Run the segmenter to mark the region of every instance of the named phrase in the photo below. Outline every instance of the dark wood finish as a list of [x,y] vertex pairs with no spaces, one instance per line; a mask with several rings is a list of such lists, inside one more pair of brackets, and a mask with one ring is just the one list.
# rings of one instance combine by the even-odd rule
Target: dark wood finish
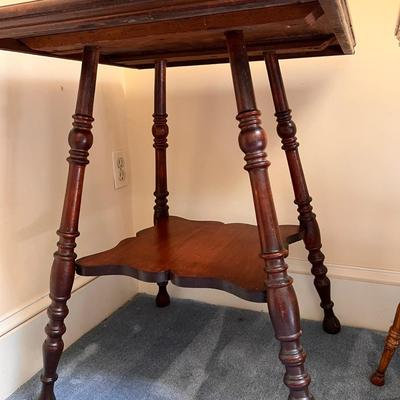
[[[69,172],[58,243],[51,274],[49,322],[46,328],[47,337],[43,349],[44,354],[43,387],[39,400],[55,400],[54,383],[57,379],[56,369],[63,349],[64,320],[68,313],[67,302],[70,296],[75,270],[82,275],[124,274],[159,284],[158,306],[168,306],[167,282],[171,280],[180,286],[218,288],[252,301],[267,302],[276,335],[281,344],[280,358],[286,369],[285,382],[290,391],[290,400],[312,400],[309,390],[310,377],[304,369],[305,353],[300,342],[301,331],[298,304],[285,260],[289,243],[303,239],[309,252],[316,285],[325,311],[324,328],[332,333],[341,326],[333,314],[329,281],[326,275],[319,231],[297,151],[296,130],[289,111],[277,58],[289,58],[352,54],[355,44],[346,0],[172,0],[165,2],[154,0],[40,0],[0,8],[0,49],[66,59],[83,60],[81,80],[70,143]],[[74,262],[84,172],[93,138],[91,133],[96,76],[98,63],[134,68],[155,68],[155,105],[153,129],[156,171],[154,226],[139,233],[137,237],[124,240],[113,249]],[[230,61],[236,98],[240,131],[239,144],[245,155],[245,169],[249,172],[258,226],[194,221],[169,216],[166,157],[168,129],[166,107],[166,66],[211,64]],[[248,60],[263,60],[266,53],[273,53],[274,57],[267,59],[278,120],[278,129],[287,155],[300,216],[300,226],[278,226],[268,174],[269,163],[265,152],[266,136],[261,126],[260,113],[257,109]]]
[[57,379],[57,368],[64,346],[62,337],[66,330],[64,320],[68,314],[67,301],[70,297],[75,273],[75,257],[76,237],[79,236],[78,226],[85,168],[88,163],[88,152],[93,142],[92,130],[94,100],[99,52],[97,48],[89,47],[84,50],[81,77],[75,114],[73,118],[73,127],[69,135],[70,155],[68,159],[69,165],[69,171],[63,210],[60,227],[57,233],[59,237],[58,248],[55,254],[51,273],[50,292],[51,304],[48,309],[49,322],[46,328],[47,338],[43,346],[44,368],[41,378],[42,382],[42,389],[39,400],[55,400],[54,391],[54,384]]
[[245,153],[246,169],[249,173],[253,195],[261,247],[261,257],[265,263],[267,298],[270,315],[277,339],[281,342],[280,358],[286,369],[284,380],[290,391],[290,399],[312,400],[312,396],[309,391],[310,378],[304,367],[306,355],[300,342],[301,333],[299,309],[295,292],[292,283],[292,278],[287,275],[288,267],[284,260],[288,253],[283,244],[280,233],[273,201],[268,172],[269,163],[265,151],[267,141],[265,133],[261,125],[260,114],[257,108],[243,33],[239,31],[233,31],[226,34],[238,113],[237,117],[240,129],[239,142],[241,150]]
[[170,305],[170,297],[168,293],[167,288],[168,282],[166,281],[162,283],[158,283],[159,289],[158,293],[156,297],[156,303],[157,307],[162,308],[166,307]]
[[313,208],[311,204],[312,199],[309,194],[298,150],[299,144],[296,137],[296,125],[292,119],[277,55],[269,53],[265,57],[272,95],[276,112],[277,124],[277,132],[282,140],[282,148],[286,154],[295,196],[295,203],[298,207],[300,225],[304,233],[304,240],[305,246],[309,253],[308,259],[312,265],[312,273],[315,277],[314,282],[316,288],[321,299],[321,306],[324,311],[324,316],[323,327],[325,331],[332,334],[340,332],[341,326],[339,321],[334,314],[333,309],[334,304],[331,299],[331,285],[327,275],[328,270],[324,263],[325,257],[321,250],[322,246],[320,231]]
[[371,381],[374,385],[379,386],[383,386],[385,383],[385,375],[386,371],[395,352],[400,345],[400,305],[399,303],[396,313],[393,324],[389,330],[388,335],[386,339],[383,353],[378,367],[374,374],[371,377]]
[[156,59],[165,59],[170,66],[229,62],[224,39],[224,32],[228,30],[243,30],[246,34],[251,60],[263,60],[263,53],[272,49],[283,57],[352,54],[355,43],[345,0],[181,0],[172,0],[167,3],[154,0],[121,0],[116,3],[105,0],[84,1],[80,0],[43,0],[22,4],[0,7],[0,48],[17,51],[79,60],[84,45],[95,45],[100,47],[101,63],[138,68],[153,68]]
[[166,99],[166,61],[160,60],[155,63],[155,79],[154,102],[154,112],[153,116],[154,120],[152,131],[154,137],[155,159],[156,174],[155,193],[154,222],[156,223],[162,218],[168,217],[169,213],[168,200],[167,169],[166,156],[166,150],[168,147],[167,137],[168,139],[169,129],[167,124]]
[[[227,12],[248,10],[266,7],[286,5],[297,2],[289,0],[171,0],[166,5],[157,0],[128,0],[111,3],[107,0],[93,0],[89,2],[81,0],[42,0],[38,2],[28,2],[16,5],[0,7],[4,18],[2,21],[1,34],[7,37],[14,37],[39,36],[45,34],[66,33],[80,31],[90,31],[98,28],[122,26],[181,19],[196,16],[207,16],[227,13]],[[314,0],[303,0],[305,4]]]
[[[155,190],[154,223],[157,224],[160,220],[169,216],[167,174],[166,151],[168,144],[167,140],[169,129],[167,124],[166,101],[166,61],[162,60],[158,60],[155,65],[154,111],[153,117],[154,121],[152,131],[154,138],[155,158],[155,168],[156,172],[155,181]],[[159,291],[156,300],[157,307],[165,307],[169,305],[170,299],[167,290],[167,282],[158,283]]]
[[[126,239],[110,250],[77,260],[76,265],[78,274],[87,276],[108,275],[127,275],[149,282],[161,283],[170,281],[179,286],[213,288],[224,290],[250,301],[266,302],[265,279],[262,260],[258,256],[259,251],[257,227],[246,224],[227,224],[211,221],[192,221],[172,216],[161,220],[156,226],[139,232],[135,238]],[[280,227],[285,249],[291,243],[302,240],[302,233],[297,226],[286,225]]]

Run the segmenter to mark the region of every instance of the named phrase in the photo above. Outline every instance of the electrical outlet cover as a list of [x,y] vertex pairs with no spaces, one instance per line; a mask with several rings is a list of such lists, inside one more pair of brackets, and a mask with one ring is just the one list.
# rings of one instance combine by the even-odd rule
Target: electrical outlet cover
[[124,151],[116,151],[112,153],[113,171],[114,181],[114,185],[115,189],[119,189],[128,185],[127,164],[127,159]]

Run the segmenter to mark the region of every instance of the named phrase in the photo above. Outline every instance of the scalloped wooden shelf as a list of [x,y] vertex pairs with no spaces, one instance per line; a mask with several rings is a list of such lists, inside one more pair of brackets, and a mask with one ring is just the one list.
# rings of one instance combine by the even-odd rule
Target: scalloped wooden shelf
[[[193,221],[177,217],[170,217],[161,221],[157,226],[140,231],[136,237],[125,239],[112,249],[77,260],[76,269],[78,274],[86,276],[113,275],[127,275],[143,281],[160,283],[170,281],[179,286],[188,287],[219,289],[253,302],[266,302],[264,283],[265,277],[262,258],[258,257],[260,245],[256,226],[238,223],[232,224],[210,221]],[[282,238],[287,246],[292,243],[301,240],[303,235],[298,226],[292,225],[280,226]]]

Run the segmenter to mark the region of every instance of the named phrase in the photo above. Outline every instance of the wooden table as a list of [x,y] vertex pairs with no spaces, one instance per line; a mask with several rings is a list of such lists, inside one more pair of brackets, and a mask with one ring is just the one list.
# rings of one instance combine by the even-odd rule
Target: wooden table
[[[159,293],[156,300],[157,306],[167,306],[170,300],[167,291],[168,280],[185,287],[205,287],[225,290],[250,301],[267,302],[276,335],[281,344],[280,359],[287,369],[284,380],[290,391],[290,399],[309,400],[313,398],[308,389],[310,378],[304,367],[305,353],[300,343],[301,330],[298,305],[285,260],[290,242],[303,240],[308,251],[316,288],[320,296],[324,315],[323,328],[329,333],[338,333],[341,325],[334,314],[319,230],[299,157],[296,130],[286,96],[278,59],[351,54],[355,45],[346,0],[172,0],[166,1],[144,0],[42,0],[0,8],[0,49],[67,59],[82,60],[82,70],[72,130],[69,135],[70,150],[68,179],[59,235],[58,249],[55,254],[51,277],[49,322],[46,328],[47,338],[43,346],[44,362],[40,400],[55,400],[54,384],[57,379],[56,371],[63,348],[64,320],[68,313],[67,305],[75,273],[87,276],[121,274],[159,284]],[[97,68],[99,63],[132,68],[155,68],[155,103],[153,132],[156,163],[154,226],[139,233],[136,237],[126,239],[113,249],[77,260],[75,252],[84,173],[93,139],[91,130]],[[166,159],[168,129],[166,107],[166,67],[230,62],[237,105],[240,132],[239,144],[245,155],[245,169],[249,172],[258,226],[190,220],[169,216]],[[269,162],[265,153],[266,139],[256,104],[248,60],[265,60],[276,111],[277,127],[288,160],[299,217],[299,225],[278,226],[268,175]]]

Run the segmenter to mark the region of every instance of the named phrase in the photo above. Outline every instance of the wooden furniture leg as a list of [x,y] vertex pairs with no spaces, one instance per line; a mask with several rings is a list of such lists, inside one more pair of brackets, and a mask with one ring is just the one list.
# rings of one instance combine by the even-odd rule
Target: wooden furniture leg
[[68,159],[69,165],[69,170],[60,228],[57,233],[59,236],[58,249],[54,255],[54,260],[51,273],[50,290],[51,304],[48,309],[49,322],[45,329],[47,337],[43,345],[44,370],[41,377],[42,389],[38,400],[55,400],[54,389],[54,384],[58,377],[56,371],[64,346],[62,337],[66,330],[64,320],[68,313],[67,301],[70,297],[75,273],[75,263],[76,255],[74,251],[76,244],[75,238],[79,235],[78,226],[85,168],[88,163],[88,152],[93,142],[93,137],[91,132],[93,119],[92,117],[99,55],[98,49],[94,47],[86,47],[84,51],[81,76],[75,115],[73,117],[73,127],[69,135],[70,155]]
[[287,369],[284,380],[290,391],[290,400],[298,399],[307,400],[313,399],[308,389],[310,378],[304,367],[306,355],[300,343],[301,334],[299,309],[295,292],[292,284],[292,280],[288,275],[285,260],[287,253],[282,243],[269,180],[268,171],[269,164],[265,151],[267,139],[261,124],[260,113],[257,108],[243,31],[231,31],[226,34],[238,111],[238,118],[240,128],[239,143],[242,150],[245,154],[246,168],[249,174],[252,188],[261,248],[261,257],[265,260],[266,283],[268,307],[277,338],[281,342],[280,359]]
[[381,358],[380,363],[375,373],[371,377],[371,382],[375,385],[379,386],[383,386],[385,382],[385,375],[386,371],[395,352],[400,345],[400,305],[399,303],[396,313],[395,317],[394,322],[390,329],[387,337],[385,341],[384,351]]
[[[158,224],[160,220],[169,216],[167,177],[166,150],[168,147],[167,139],[169,131],[167,123],[166,102],[166,71],[167,63],[163,60],[158,60],[155,64],[155,78],[154,101],[154,112],[153,116],[154,122],[152,132],[154,137],[155,159],[155,171],[156,169],[155,189],[154,224]],[[158,283],[159,289],[155,304],[159,307],[167,307],[170,303],[170,298],[167,289],[168,282]]]
[[282,140],[282,149],[285,151],[288,163],[295,196],[295,203],[298,207],[300,226],[304,233],[304,240],[305,246],[309,253],[308,259],[312,265],[312,273],[314,276],[314,284],[321,300],[321,306],[324,311],[323,329],[328,333],[332,334],[336,334],[340,331],[341,327],[339,320],[335,315],[333,309],[334,304],[331,299],[331,286],[330,281],[327,276],[328,269],[324,264],[325,257],[321,250],[322,246],[320,232],[316,216],[311,205],[312,199],[309,194],[298,150],[299,145],[296,136],[296,126],[291,116],[291,111],[289,107],[278,59],[275,54],[266,54],[265,59],[273,98],[276,111],[277,123],[278,121],[277,130],[278,134]]

